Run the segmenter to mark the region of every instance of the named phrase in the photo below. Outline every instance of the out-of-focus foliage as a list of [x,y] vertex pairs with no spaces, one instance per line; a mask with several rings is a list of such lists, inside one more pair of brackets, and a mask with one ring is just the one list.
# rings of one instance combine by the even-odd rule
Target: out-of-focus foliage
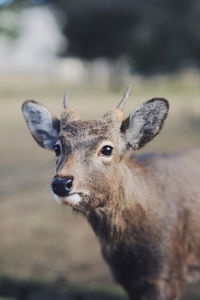
[[90,60],[101,57],[114,61],[120,58],[126,58],[131,65],[133,70],[139,71],[147,73],[152,72],[158,72],[173,71],[182,67],[195,66],[200,67],[200,0],[108,0],[95,1],[93,0],[27,0],[19,0],[14,2],[25,5],[33,3],[40,4],[48,3],[61,12],[63,22],[61,22],[62,30],[68,41],[68,48],[64,49],[63,55],[77,56],[83,59]]
[[67,21],[63,31],[69,42],[69,48],[66,54],[75,55],[85,59],[92,59],[98,57],[105,57],[111,59],[116,59],[122,56],[127,57],[135,69],[143,72],[162,71],[170,71],[186,65],[193,64],[200,65],[200,0],[108,0],[95,1],[93,0],[79,0],[67,1],[59,0],[55,2],[59,5],[66,16]]
[[15,0],[0,0],[0,35],[5,36],[11,39],[15,39],[19,37],[20,35],[19,20],[20,16],[19,14],[22,7],[22,3],[20,0],[19,3],[14,1]]
[[6,35],[7,36],[13,39],[17,38],[19,35],[19,33],[17,29],[13,28],[10,29],[2,26],[2,28],[0,25],[0,34]]

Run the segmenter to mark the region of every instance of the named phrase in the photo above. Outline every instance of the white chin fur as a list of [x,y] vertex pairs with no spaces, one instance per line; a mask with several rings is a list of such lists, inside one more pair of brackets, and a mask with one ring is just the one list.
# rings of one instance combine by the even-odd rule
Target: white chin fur
[[80,195],[78,194],[74,194],[70,195],[67,197],[65,199],[66,202],[73,205],[73,204],[76,205],[74,204],[79,204],[81,200],[82,200]]
[[53,193],[53,196],[56,202],[60,203],[58,204],[63,204],[63,202],[65,202],[72,205],[76,205],[80,203],[82,199],[80,195],[78,194],[73,194],[68,196],[64,198],[61,198],[57,196],[57,195]]

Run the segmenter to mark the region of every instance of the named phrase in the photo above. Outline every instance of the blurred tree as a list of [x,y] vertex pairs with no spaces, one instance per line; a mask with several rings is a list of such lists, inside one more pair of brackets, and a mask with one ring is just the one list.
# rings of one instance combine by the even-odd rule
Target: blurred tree
[[173,71],[182,67],[189,66],[195,66],[200,67],[200,0],[194,0],[102,0],[100,1],[90,0],[17,0],[14,5],[28,5],[49,3],[61,13],[56,15],[62,20],[61,25],[64,34],[68,42],[68,47],[63,51],[62,55],[76,56],[86,60],[91,60],[101,57],[106,58],[113,63],[117,61],[121,58],[125,58],[130,64],[133,70],[145,73]]
[[18,38],[20,34],[19,21],[18,23],[17,16],[20,18],[20,14],[19,16],[22,7],[22,3],[21,0],[18,1],[20,2],[16,2],[13,0],[0,0],[0,35],[3,35],[11,39],[11,40],[14,39]]
[[200,66],[200,5],[199,0],[108,0],[95,1],[93,0],[62,0],[52,1],[61,11],[66,21],[63,27],[63,32],[69,43],[69,47],[65,50],[63,54],[77,56],[87,60],[91,60],[98,57],[103,57],[113,61],[125,56],[132,65],[132,69],[138,71],[146,73],[172,71],[188,65],[195,65]]

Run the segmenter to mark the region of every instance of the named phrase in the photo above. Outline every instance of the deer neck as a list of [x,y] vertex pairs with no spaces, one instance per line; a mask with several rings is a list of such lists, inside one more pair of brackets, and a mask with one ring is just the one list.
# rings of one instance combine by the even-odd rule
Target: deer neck
[[88,220],[96,234],[103,243],[114,244],[119,243],[123,240],[127,239],[128,235],[133,236],[133,231],[135,234],[135,238],[137,238],[137,232],[142,225],[141,223],[145,216],[145,210],[146,202],[143,196],[146,188],[144,175],[140,167],[133,169],[129,162],[128,164],[122,164],[116,173],[115,182],[109,192],[106,196],[106,206],[99,207],[88,214]]

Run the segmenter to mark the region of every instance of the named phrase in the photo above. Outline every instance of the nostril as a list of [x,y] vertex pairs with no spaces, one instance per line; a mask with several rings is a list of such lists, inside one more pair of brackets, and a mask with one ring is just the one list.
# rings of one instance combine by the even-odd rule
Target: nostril
[[70,191],[72,187],[73,179],[73,177],[66,177],[65,180],[65,186],[67,191]]

